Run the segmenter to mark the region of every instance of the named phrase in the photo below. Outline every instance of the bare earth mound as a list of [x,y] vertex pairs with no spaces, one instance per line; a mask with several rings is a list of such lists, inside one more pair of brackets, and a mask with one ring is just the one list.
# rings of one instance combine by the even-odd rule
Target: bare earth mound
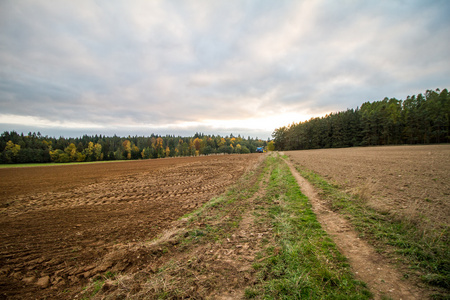
[[[220,194],[258,160],[258,155],[225,155],[191,158],[182,158],[114,163],[11,169],[0,169],[0,242],[0,281],[1,297],[17,298],[54,297],[63,290],[86,285],[90,278],[111,269],[111,265],[98,263],[116,244],[151,240],[183,215],[194,210],[213,197]],[[111,271],[120,272],[136,267],[134,261],[139,260],[138,254],[136,258],[125,259]]]
[[305,167],[334,182],[367,200],[368,205],[378,210],[390,212],[412,220],[426,229],[450,225],[450,145],[419,145],[417,146],[395,146],[360,148],[332,149],[296,151],[285,151],[295,164]]

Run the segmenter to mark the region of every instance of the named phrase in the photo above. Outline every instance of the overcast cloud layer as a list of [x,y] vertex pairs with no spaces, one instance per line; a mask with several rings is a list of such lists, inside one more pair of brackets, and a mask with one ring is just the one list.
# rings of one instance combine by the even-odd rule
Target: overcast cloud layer
[[382,100],[385,96],[400,98],[437,88],[450,88],[450,1],[209,1],[40,1],[2,0],[0,4],[0,130],[37,131],[51,135],[79,136],[85,134],[148,135],[152,133],[191,135],[196,132],[225,135],[230,133],[268,138],[275,128],[332,112],[354,108],[366,101]]

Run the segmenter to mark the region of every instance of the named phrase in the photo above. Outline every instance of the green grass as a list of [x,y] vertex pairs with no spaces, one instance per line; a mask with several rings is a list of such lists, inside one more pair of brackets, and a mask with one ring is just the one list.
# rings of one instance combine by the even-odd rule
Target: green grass
[[0,169],[9,168],[16,168],[29,167],[46,166],[53,166],[58,165],[60,164],[52,163],[26,163],[24,164],[0,164]]
[[87,300],[92,298],[101,290],[107,279],[114,279],[117,275],[112,272],[108,271],[102,276],[98,276],[89,286],[84,288],[85,292],[85,294],[82,298],[83,300]]
[[[382,251],[393,251],[408,266],[412,273],[418,272],[422,274],[421,279],[431,285],[446,289],[447,291],[435,296],[440,299],[444,294],[449,295],[450,285],[450,253],[448,228],[441,228],[439,232],[430,232],[426,233],[419,231],[414,223],[409,220],[395,216],[385,212],[380,212],[370,208],[362,200],[355,196],[350,195],[340,190],[338,186],[329,183],[318,175],[307,169],[297,168],[301,175],[307,179],[317,188],[321,191],[322,196],[328,200],[333,209],[338,211],[347,216],[362,236],[372,241]],[[407,277],[411,274],[404,274]]]
[[109,161],[100,161],[84,162],[80,162],[60,163],[53,163],[55,162],[47,163],[34,163],[14,164],[0,164],[0,169],[5,168],[13,168],[34,167],[46,167],[57,166],[78,165],[88,164],[103,163],[120,162],[133,161],[137,161],[135,160],[113,160]]
[[270,203],[270,218],[272,222],[275,244],[271,244],[259,255],[266,258],[260,263],[253,265],[258,271],[259,281],[257,285],[246,290],[245,294],[247,298],[280,299],[370,299],[371,294],[363,283],[354,279],[347,260],[337,249],[334,243],[322,228],[311,208],[308,198],[302,194],[295,179],[290,172],[286,164],[279,157],[268,157],[267,163],[273,165],[265,200]]

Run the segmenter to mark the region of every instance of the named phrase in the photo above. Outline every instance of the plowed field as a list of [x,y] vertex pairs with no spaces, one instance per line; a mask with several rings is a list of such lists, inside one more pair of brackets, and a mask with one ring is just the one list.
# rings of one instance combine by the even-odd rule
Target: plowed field
[[[85,285],[91,277],[109,271],[112,266],[98,263],[116,243],[148,241],[155,237],[173,222],[222,192],[256,162],[260,156],[256,155],[226,155],[190,158],[180,158],[125,162],[42,167],[0,169],[0,298],[32,298],[53,297],[63,290]],[[120,272],[137,266],[132,263],[140,257],[130,257],[115,265],[113,271]]]

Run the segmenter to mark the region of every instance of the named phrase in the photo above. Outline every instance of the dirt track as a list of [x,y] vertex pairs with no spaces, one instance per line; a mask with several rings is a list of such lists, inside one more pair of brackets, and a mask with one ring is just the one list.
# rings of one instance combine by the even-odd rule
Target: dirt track
[[116,244],[134,241],[147,241],[155,237],[174,221],[222,192],[240,176],[247,168],[257,161],[258,155],[226,155],[194,158],[182,158],[114,163],[11,169],[0,169],[0,206],[1,210],[0,233],[0,282],[1,298],[53,297],[62,290],[82,286],[93,276],[110,270],[118,272],[133,268],[133,258],[124,259],[122,263],[113,266],[96,263]]

